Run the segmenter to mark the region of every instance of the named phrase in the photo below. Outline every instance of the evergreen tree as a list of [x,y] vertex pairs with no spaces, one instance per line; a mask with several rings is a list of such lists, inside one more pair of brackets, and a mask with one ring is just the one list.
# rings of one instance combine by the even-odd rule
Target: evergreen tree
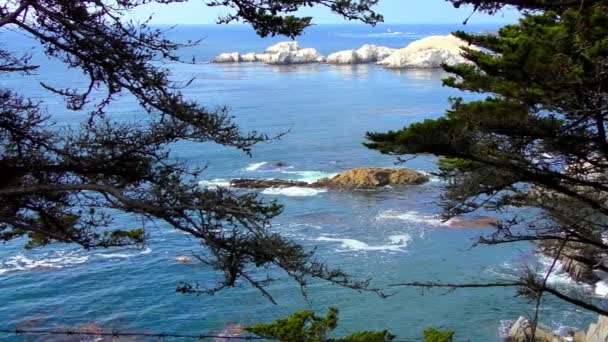
[[[431,154],[439,156],[439,173],[445,182],[442,198],[445,219],[482,209],[503,212],[505,218],[498,223],[494,233],[479,240],[481,244],[499,244],[530,240],[544,253],[562,261],[565,269],[580,280],[591,282],[597,280],[595,272],[608,270],[602,261],[608,250],[605,240],[608,227],[608,145],[606,133],[608,106],[608,1],[453,1],[455,5],[472,4],[479,10],[493,12],[505,5],[515,5],[524,10],[532,10],[518,24],[505,26],[496,34],[469,34],[457,31],[455,35],[472,44],[482,47],[481,51],[464,48],[463,55],[471,63],[444,68],[453,75],[444,80],[444,85],[465,91],[487,94],[486,99],[466,102],[459,98],[451,99],[451,108],[444,117],[413,124],[396,131],[367,134],[367,146],[387,154]],[[518,282],[488,285],[520,286],[520,292],[539,301],[543,293],[550,293],[562,299],[602,314],[608,313],[603,304],[584,295],[574,293],[548,285],[545,278],[527,271]],[[511,207],[537,208],[539,213],[531,216],[507,213]],[[410,285],[442,286],[446,284],[415,283]],[[556,271],[555,263],[549,272]]]
[[[189,234],[200,241],[202,248],[200,255],[211,266],[223,274],[216,288],[202,289],[186,284],[178,289],[183,292],[213,291],[232,286],[239,280],[250,283],[270,297],[264,288],[272,279],[251,274],[257,268],[279,267],[304,287],[309,277],[315,277],[353,288],[363,288],[367,283],[351,282],[341,270],[330,269],[297,244],[271,231],[269,221],[281,211],[280,205],[261,201],[255,194],[239,194],[227,189],[202,189],[196,181],[203,170],[169,158],[170,147],[175,141],[211,142],[238,149],[248,155],[256,143],[270,139],[264,134],[241,132],[226,109],[213,110],[186,98],[169,78],[169,71],[159,66],[158,61],[179,61],[175,51],[184,46],[165,39],[162,31],[123,18],[136,7],[153,2],[170,5],[180,0],[8,0],[0,3],[0,29],[18,32],[34,39],[47,56],[83,73],[88,85],[83,89],[73,89],[59,80],[54,84],[41,84],[44,89],[64,97],[68,110],[85,112],[81,126],[72,130],[53,128],[52,117],[38,101],[20,95],[18,89],[0,89],[0,241],[25,238],[27,248],[57,242],[78,244],[86,248],[124,246],[145,243],[146,233],[142,227],[118,227],[112,222],[116,213],[125,213],[133,218],[131,222],[156,221]],[[235,11],[221,22],[241,20],[251,24],[262,36],[280,34],[295,36],[310,24],[310,18],[299,18],[289,14],[303,7],[318,4],[346,17],[373,24],[383,19],[369,8],[378,1],[322,0],[307,1],[269,0],[205,1],[210,6],[228,6]],[[16,74],[27,76],[38,70],[27,51],[10,51],[0,46],[0,73],[4,76]],[[144,118],[136,123],[117,123],[106,116],[106,109],[113,99],[127,93],[139,104]]]
[[307,310],[296,312],[286,317],[267,324],[257,324],[244,329],[258,336],[277,340],[283,342],[319,342],[323,341],[366,342],[390,342],[396,337],[387,331],[359,331],[345,337],[337,338],[330,338],[330,334],[338,326],[338,309],[330,307],[325,317],[319,317],[311,310]]

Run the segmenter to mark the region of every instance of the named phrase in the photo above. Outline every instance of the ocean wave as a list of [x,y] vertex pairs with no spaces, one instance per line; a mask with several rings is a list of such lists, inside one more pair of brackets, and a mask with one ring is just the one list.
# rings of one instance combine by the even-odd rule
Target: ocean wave
[[303,197],[314,196],[328,191],[325,189],[316,189],[300,187],[286,187],[284,188],[268,188],[262,191],[261,194],[272,195],[277,195],[295,197]]
[[413,211],[400,212],[391,210],[387,210],[382,212],[377,215],[376,220],[401,220],[411,222],[427,224],[437,226],[447,225],[442,220],[434,216],[425,215],[417,212]]
[[429,172],[425,171],[419,171],[421,170],[417,171],[425,175],[429,178],[429,182],[432,183],[441,183],[444,181],[439,177],[434,175]]
[[402,251],[407,245],[411,238],[408,234],[402,234],[398,235],[392,235],[387,238],[391,242],[385,245],[381,245],[373,246],[361,241],[355,239],[341,238],[334,238],[326,236],[321,236],[315,239],[315,241],[332,242],[340,242],[340,247],[347,250],[364,251],[396,251],[394,252]]
[[[562,264],[558,259],[553,270],[547,279],[547,284],[559,285],[569,287],[583,288],[585,290],[592,290],[589,284],[582,283],[577,281],[570,276],[566,272],[562,271],[563,267],[563,262]],[[538,261],[540,266],[537,272],[538,276],[544,278],[554,262],[554,258],[542,255],[538,255]]]
[[211,189],[222,187],[230,187],[230,180],[226,179],[221,179],[217,178],[219,179],[207,180],[201,180],[198,182],[199,186],[206,188]]
[[130,258],[136,256],[149,254],[152,250],[148,247],[140,251],[138,251],[134,253],[101,253],[93,254],[96,256],[106,259],[113,259]]
[[84,263],[89,260],[89,256],[85,255],[80,255],[75,252],[57,251],[56,252],[44,254],[38,257],[28,257],[22,254],[19,254],[0,261],[0,275],[11,272],[31,270],[44,270],[59,269],[65,267]]
[[253,163],[244,168],[245,171],[249,171],[252,172],[257,170],[261,167],[267,164],[269,162],[261,162],[257,163]]
[[595,292],[596,296],[601,297],[608,297],[608,281],[604,280],[600,281],[595,284]]
[[[491,268],[489,272],[501,278],[516,279],[528,270],[532,270],[539,278],[544,279],[554,260],[553,258],[542,255],[536,255],[536,260],[529,263],[519,263],[503,262],[500,266]],[[580,289],[588,293],[595,293],[599,295],[605,292],[608,296],[608,283],[602,284],[597,283],[594,291],[593,287],[588,284],[576,281],[572,277],[562,270],[562,263],[558,260],[553,270],[547,279],[547,284],[564,288]]]
[[313,183],[323,178],[332,178],[339,173],[334,172],[314,171],[307,170],[305,171],[283,171],[283,173],[297,175],[297,177],[291,180],[302,181],[309,183]]
[[261,172],[265,173],[274,172],[283,172],[286,170],[292,169],[295,167],[284,165],[280,166],[276,165],[279,163],[273,163],[266,161],[262,161],[264,162],[252,163],[241,170],[249,172]]

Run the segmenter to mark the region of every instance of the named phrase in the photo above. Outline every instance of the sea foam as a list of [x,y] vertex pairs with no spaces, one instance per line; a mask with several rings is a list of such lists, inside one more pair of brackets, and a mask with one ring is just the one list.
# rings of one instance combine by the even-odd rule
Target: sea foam
[[401,220],[410,222],[421,223],[431,225],[438,226],[447,225],[442,220],[434,216],[424,215],[420,213],[414,211],[410,211],[400,212],[391,210],[387,210],[382,212],[377,215],[376,220]]
[[295,197],[304,197],[313,196],[317,195],[328,191],[324,189],[316,189],[300,187],[286,187],[284,188],[268,188],[262,191],[262,194],[271,195],[277,195]]
[[263,166],[267,164],[269,162],[260,162],[258,163],[253,163],[247,166],[247,167],[243,170],[251,172],[256,171],[262,167]]
[[89,256],[85,255],[80,255],[74,252],[57,251],[57,252],[42,255],[38,257],[28,257],[22,254],[19,254],[0,261],[0,275],[11,272],[31,270],[40,270],[59,269],[65,267],[84,263],[89,260]]
[[378,245],[374,246],[358,240],[346,238],[334,238],[325,236],[321,236],[315,239],[316,241],[333,242],[340,242],[340,247],[347,250],[364,251],[402,251],[407,245],[411,238],[408,234],[401,234],[399,235],[393,235],[388,237],[390,243],[385,245]]
[[231,186],[230,181],[231,180],[225,179],[215,179],[211,180],[200,180],[198,183],[200,186],[205,188],[212,189],[222,187],[226,188]]

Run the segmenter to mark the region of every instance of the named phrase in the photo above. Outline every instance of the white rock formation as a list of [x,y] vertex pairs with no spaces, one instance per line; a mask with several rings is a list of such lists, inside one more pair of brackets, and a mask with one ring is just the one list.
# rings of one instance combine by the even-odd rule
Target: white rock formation
[[396,50],[391,48],[367,44],[356,50],[347,50],[334,53],[328,56],[326,61],[330,64],[348,64],[371,63],[376,62],[385,58],[392,54]]
[[315,49],[311,48],[307,48],[303,49],[287,51],[284,51],[270,55],[269,59],[265,62],[268,64],[275,64],[280,65],[293,64],[316,63],[324,62],[325,58]]
[[235,52],[233,53],[223,53],[219,55],[212,60],[213,63],[226,63],[249,62],[260,62],[270,64],[276,64],[280,65],[285,64],[322,63],[325,59],[316,49],[310,48],[300,48],[297,42],[290,41],[278,43],[266,49],[265,53],[256,53],[252,52],[241,55]]
[[240,62],[241,58],[238,52],[233,52],[231,53],[223,53],[215,57],[212,61],[214,63],[233,63]]
[[271,46],[266,49],[266,53],[270,54],[274,54],[284,52],[289,52],[296,51],[301,49],[297,41],[288,41],[286,42],[281,42]]
[[[241,55],[235,52],[231,53],[222,53],[211,61],[217,63],[258,62],[278,65],[311,63],[348,64],[369,63],[378,62],[378,64],[388,68],[439,68],[443,64],[454,65],[468,62],[461,55],[461,48],[469,45],[453,35],[446,36],[432,36],[413,42],[406,47],[398,50],[386,47],[366,44],[356,50],[339,51],[330,55],[326,59],[314,48],[301,48],[296,41],[281,42],[267,48],[264,53],[249,53]],[[469,46],[474,49],[478,47]]]
[[380,46],[366,44],[359,48],[356,52],[358,60],[362,63],[366,63],[375,62],[384,59],[392,54],[396,49]]
[[358,63],[357,60],[356,50],[352,49],[350,50],[346,50],[333,53],[327,56],[326,62],[330,64],[354,64]]
[[240,61],[243,62],[256,62],[257,60],[257,54],[252,52],[246,54],[240,55]]
[[452,35],[445,36],[432,36],[413,42],[406,47],[395,51],[388,57],[377,63],[388,68],[439,68],[442,64],[455,65],[468,62],[465,58],[461,56],[461,47],[467,47],[478,50],[478,48],[470,45],[466,42]]

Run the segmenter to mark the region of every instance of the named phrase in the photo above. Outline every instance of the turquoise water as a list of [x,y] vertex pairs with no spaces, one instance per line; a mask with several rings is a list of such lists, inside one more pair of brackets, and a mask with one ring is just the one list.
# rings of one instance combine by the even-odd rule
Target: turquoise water
[[[110,329],[188,333],[221,332],[229,322],[246,323],[268,321],[297,310],[311,308],[324,311],[327,306],[337,306],[341,311],[339,333],[360,329],[390,329],[401,340],[419,340],[424,327],[435,326],[457,330],[459,340],[498,341],[503,322],[532,312],[533,306],[509,289],[465,290],[449,293],[403,288],[388,288],[394,295],[386,299],[321,283],[311,285],[310,302],[306,302],[293,282],[284,279],[269,288],[279,304],[275,306],[254,289],[242,285],[213,296],[194,297],[175,293],[178,281],[193,281],[212,286],[217,274],[200,264],[179,264],[174,257],[200,252],[198,242],[161,224],[146,227],[152,239],[144,250],[118,249],[83,251],[72,246],[56,245],[32,251],[23,250],[21,240],[5,244],[0,249],[0,320],[2,327],[29,326],[35,328],[91,324]],[[308,181],[359,166],[393,167],[396,159],[366,149],[361,145],[366,131],[384,131],[443,114],[450,96],[478,97],[441,86],[442,71],[390,71],[372,65],[352,66],[307,65],[278,67],[254,64],[218,65],[201,63],[224,51],[259,51],[283,38],[260,39],[243,27],[185,26],[168,33],[172,38],[184,40],[205,37],[202,45],[181,52],[185,59],[193,55],[199,64],[167,64],[176,80],[196,79],[185,91],[187,96],[211,107],[228,104],[243,129],[275,134],[290,131],[282,140],[261,144],[254,149],[252,159],[240,152],[210,144],[175,144],[172,154],[194,165],[208,165],[201,185],[237,177],[282,178]],[[311,249],[316,247],[320,258],[380,287],[407,281],[473,282],[509,279],[522,261],[535,261],[527,245],[469,248],[484,230],[447,228],[436,217],[441,183],[435,180],[424,185],[373,191],[308,191],[298,188],[281,191],[263,190],[262,195],[285,204],[285,212],[273,222],[276,230]],[[305,47],[314,47],[325,53],[371,43],[398,47],[430,34],[444,34],[458,27],[437,26],[390,26],[400,34],[384,34],[388,26],[316,26],[298,41]],[[14,88],[45,102],[58,126],[77,124],[83,115],[66,111],[60,99],[43,91],[36,81],[66,81],[76,87],[84,84],[79,74],[37,56],[43,67],[34,80],[15,77],[0,79],[2,86]],[[541,321],[559,331],[586,325],[591,317],[562,303],[548,299],[541,313]],[[113,103],[110,114],[119,120],[136,121],[144,115],[127,95]],[[434,171],[434,158],[421,156],[405,166],[423,171]],[[17,48],[32,45],[28,39],[4,32],[8,45]],[[140,224],[128,216],[118,216],[116,224]],[[571,281],[558,275],[551,280],[567,286]],[[489,31],[494,27],[468,26],[473,31]],[[279,161],[287,165],[279,169],[274,164]],[[18,340],[22,337],[4,336],[8,340]]]

